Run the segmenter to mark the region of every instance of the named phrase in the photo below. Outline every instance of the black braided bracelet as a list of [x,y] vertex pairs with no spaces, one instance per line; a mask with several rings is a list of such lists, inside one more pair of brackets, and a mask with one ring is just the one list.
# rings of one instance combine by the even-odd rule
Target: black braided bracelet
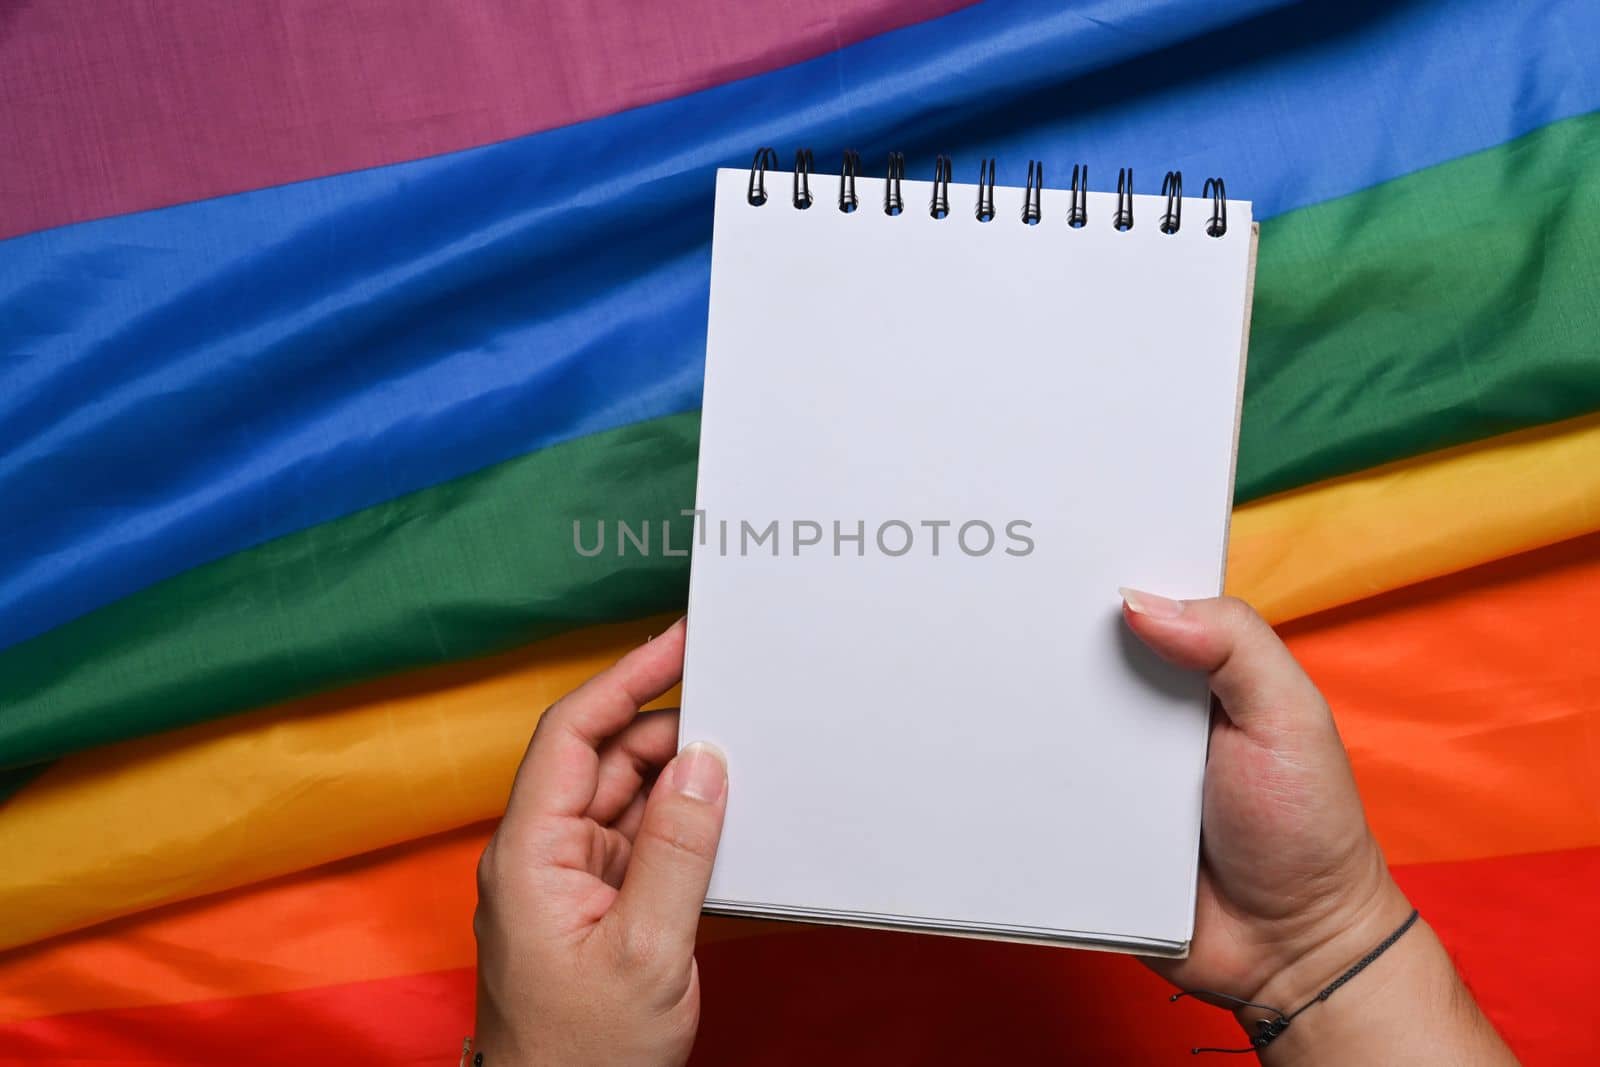
[[1256,1052],[1264,1049],[1288,1029],[1292,1020],[1314,1005],[1325,1001],[1397,942],[1418,921],[1419,913],[1414,908],[1410,915],[1399,927],[1314,997],[1293,1012],[1286,1014],[1278,1008],[1249,1001],[1224,993],[1207,990],[1186,990],[1172,995],[1169,1000],[1173,1002],[1187,996],[1207,996],[1227,1001],[1242,1007],[1250,1007],[1271,1013],[1269,1018],[1256,1020],[1257,1034],[1251,1038],[1250,1047],[1233,1049],[1229,1048],[1199,1047],[1190,1049],[1192,1054],[1209,1053],[1224,1053],[1231,1054]]

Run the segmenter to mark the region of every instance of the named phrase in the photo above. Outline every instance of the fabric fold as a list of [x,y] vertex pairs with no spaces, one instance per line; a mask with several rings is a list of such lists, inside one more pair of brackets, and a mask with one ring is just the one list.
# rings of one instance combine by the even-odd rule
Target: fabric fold
[[[31,502],[0,534],[0,645],[12,644],[179,573],[270,540],[582,435],[699,406],[713,166],[746,166],[756,145],[812,146],[825,174],[848,144],[862,148],[871,167],[889,148],[905,149],[911,174],[928,174],[936,153],[953,153],[962,169],[992,154],[1010,183],[1036,158],[1057,183],[1086,162],[1099,188],[1124,164],[1147,176],[1182,166],[1196,179],[1217,173],[1265,219],[1433,167],[1600,106],[1600,89],[1569,43],[1600,36],[1600,13],[1581,0],[1547,4],[1537,21],[1492,0],[1290,7],[1265,12],[1264,2],[1105,4],[1091,12],[1000,0],[866,41],[813,61],[669,101],[464,152],[53,230],[0,243],[0,349],[10,356],[0,400],[0,498]],[[1590,377],[1573,379],[1565,343],[1547,381],[1538,364],[1493,358],[1496,377],[1471,373],[1495,352],[1452,361],[1455,344],[1480,345],[1451,317],[1463,273],[1478,261],[1507,323],[1523,297],[1510,281],[1542,242],[1570,257],[1595,230],[1593,136],[1558,132],[1468,168],[1490,178],[1446,185],[1450,209],[1385,220],[1385,203],[1428,204],[1430,193],[1386,194],[1336,217],[1362,228],[1361,257],[1398,241],[1396,268],[1283,255],[1261,270],[1258,317],[1311,331],[1252,346],[1252,372],[1274,399],[1249,405],[1239,484],[1244,499],[1401,455],[1600,408]],[[1440,336],[1419,338],[1340,311],[1335,295],[1358,283],[1366,297],[1409,291]],[[1414,97],[1419,74],[1450,90],[1425,116],[1394,107]],[[1594,312],[1575,283],[1570,337],[1592,335]],[[1511,410],[1485,397],[1510,381],[1525,391]],[[1585,192],[1567,209],[1543,193],[1569,185]],[[1301,225],[1324,249],[1332,225]],[[1588,277],[1586,260],[1546,277]]]
[[0,809],[0,948],[17,945],[105,918],[246,884],[469,824],[501,812],[516,768],[543,708],[673,621],[671,615],[574,632],[491,659],[417,672],[199,727],[98,750],[57,763]]
[[[470,6],[241,2],[222,5],[115,4],[79,21],[39,6],[16,7],[0,40],[0,95],[16,145],[47,144],[52,151],[0,155],[0,237],[76,222],[433,156],[615,113],[807,60],[864,39],[969,6],[974,0],[829,0],[803,8],[731,6],[718,0],[672,0],[643,7],[623,0],[534,6],[510,0],[483,0]],[[61,78],[63,54],[95,71],[95,78]],[[61,134],[62,116],[95,116],[68,136]],[[107,157],[136,165],[107,168]]]
[[[685,601],[697,441],[698,415],[666,417],[587,437],[301,532],[193,571],[0,655],[0,691],[7,694],[7,714],[0,718],[0,766],[32,763],[95,744],[148,734],[426,664],[468,659],[582,626],[679,608]],[[576,532],[585,528],[583,547],[601,526],[611,533],[604,552],[581,551]],[[635,550],[619,541],[618,522],[649,538],[649,550]]]
[[[489,660],[449,665],[65,759],[0,810],[0,946],[14,945],[162,903],[229,888],[488,818],[498,813],[540,709],[669,621],[662,617],[563,636]],[[1586,781],[1592,756],[1584,736],[1600,722],[1600,676],[1568,636],[1582,626],[1584,600],[1600,598],[1600,535],[1593,534],[1303,620],[1287,628],[1292,647],[1332,700],[1391,861],[1414,862],[1600,844],[1600,797]],[[1525,693],[1521,675],[1532,666],[1550,679],[1539,693]],[[1364,585],[1367,567],[1354,555],[1348,578]],[[1484,767],[1492,792],[1459,770]],[[1372,543],[1357,537],[1342,543],[1357,550]],[[1524,620],[1506,633],[1503,618]]]
[[[0,988],[20,991],[13,1015],[0,1000],[0,1043],[29,1062],[164,1065],[222,1062],[280,1064],[287,1052],[313,1062],[329,1048],[368,1064],[436,1063],[472,1025],[472,867],[484,831],[475,830],[297,879],[188,905],[121,926],[119,938],[91,935],[0,958]],[[1198,1004],[1176,1006],[1153,1027],[1150,1012],[1170,990],[1129,957],[933,937],[707,919],[695,954],[708,995],[696,1052],[696,1064],[779,1064],[919,1062],[1050,1062],[1067,1046],[1097,1062],[1165,1063],[1208,1034],[1223,1045],[1238,1036],[1231,1017]],[[1575,1019],[1584,1011],[1584,971],[1600,916],[1595,896],[1569,891],[1600,878],[1600,848],[1398,868],[1395,876],[1444,942],[1482,1007],[1526,1064],[1582,1063],[1591,1043],[1581,1027],[1548,1025],[1552,1013]],[[274,918],[304,936],[307,951],[294,954],[256,942]],[[1524,972],[1529,944],[1546,946],[1538,961],[1546,981],[1528,982]],[[929,1014],[954,988],[962,990],[961,1011]],[[281,970],[238,966],[238,955],[285,961]],[[367,926],[374,915],[384,918],[392,938],[379,940]],[[160,960],[182,957],[188,965],[177,975]],[[370,960],[354,961],[340,949],[370,950]],[[773,1033],[800,1034],[798,1041],[772,1042]],[[118,974],[147,984],[122,986]]]
[[1236,509],[1232,522],[1227,587],[1248,599],[1271,621],[1289,620],[1600,530],[1600,416],[1587,416],[1416,457],[1261,500]]

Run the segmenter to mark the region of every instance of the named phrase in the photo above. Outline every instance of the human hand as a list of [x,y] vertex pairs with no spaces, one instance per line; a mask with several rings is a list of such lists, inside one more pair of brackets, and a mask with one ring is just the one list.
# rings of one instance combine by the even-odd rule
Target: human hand
[[1368,829],[1349,763],[1327,703],[1271,628],[1244,602],[1229,598],[1181,602],[1124,589],[1127,625],[1159,655],[1179,666],[1208,672],[1224,714],[1214,716],[1204,785],[1202,854],[1195,933],[1189,958],[1155,966],[1183,988],[1207,987],[1257,1001],[1271,989],[1292,1008],[1322,987],[1285,989],[1284,976],[1299,968],[1319,977],[1331,966],[1335,974],[1405,919],[1411,910],[1390,876],[1379,848]]
[[[1151,966],[1181,988],[1213,990],[1289,1013],[1305,1004],[1400,926],[1412,913],[1367,825],[1349,762],[1327,703],[1273,630],[1244,602],[1231,598],[1179,601],[1124,589],[1126,623],[1151,649],[1175,665],[1207,672],[1223,714],[1214,715],[1204,785],[1202,843],[1195,932],[1186,960],[1149,960]],[[1349,985],[1296,1022],[1262,1057],[1272,1063],[1515,1063],[1514,1059],[1477,1008],[1432,930],[1422,921]],[[1251,1035],[1261,1012],[1237,1012]]]
[[682,676],[684,625],[681,621],[553,705],[541,718],[513,786],[508,807],[479,864],[477,1046],[487,1067],[518,1065],[676,1065],[687,1060],[699,1020],[700,990],[692,948],[726,809],[727,775],[723,755],[709,745],[691,745],[677,757],[677,713],[639,711],[640,706],[671,688]]

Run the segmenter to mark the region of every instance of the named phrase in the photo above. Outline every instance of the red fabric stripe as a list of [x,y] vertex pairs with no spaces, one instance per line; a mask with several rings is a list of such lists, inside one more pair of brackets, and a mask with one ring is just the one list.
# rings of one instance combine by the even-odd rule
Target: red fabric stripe
[[288,1065],[451,1065],[472,1017],[473,973],[469,968],[279,994],[160,1007],[50,1017],[0,1031],[0,1067],[31,1067],[42,1062],[62,1067],[221,1067],[284,1067]]
[[0,16],[0,208],[0,238],[79,220],[134,211],[443,153],[613,113],[812,58],[859,40],[966,6],[973,0],[816,0],[801,4],[750,3],[743,0],[582,0],[438,2],[431,0],[233,0],[228,2],[53,0],[49,3],[8,5]]
[[[1201,1005],[1167,1005],[1164,985],[1129,957],[863,931],[808,930],[703,945],[699,951],[708,1008],[694,1062],[705,1065],[1100,1062],[1165,1064],[1179,1061],[1192,1041],[1235,1039],[1230,1019]],[[449,1062],[471,1020],[472,973],[459,969],[282,994],[39,1019],[1,1029],[0,1063],[131,1065],[434,1064]],[[1600,883],[1600,848],[1407,868],[1397,872],[1408,893],[1443,937],[1481,1001],[1529,1067],[1594,1062],[1600,1057],[1600,1031],[1589,1008],[1588,960],[1600,950],[1600,897],[1583,889]]]
[[1600,1017],[1593,1008],[1594,962],[1600,951],[1600,848],[1587,849],[1395,868],[1400,885],[1438,933],[1478,1001],[1526,1067],[1600,1063]]

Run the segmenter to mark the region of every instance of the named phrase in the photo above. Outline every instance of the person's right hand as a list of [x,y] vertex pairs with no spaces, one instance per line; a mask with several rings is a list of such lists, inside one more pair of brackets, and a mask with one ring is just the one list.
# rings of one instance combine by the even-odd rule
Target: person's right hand
[[[1292,1013],[1405,922],[1412,908],[1394,881],[1368,827],[1346,753],[1327,703],[1269,625],[1247,603],[1231,598],[1179,601],[1132,590],[1123,590],[1126,624],[1154,651],[1175,665],[1207,672],[1223,713],[1214,716],[1204,786],[1202,850],[1195,933],[1187,959],[1149,962],[1179,988],[1213,990]],[[1372,999],[1388,991],[1410,1012],[1451,1011],[1452,999],[1466,1005],[1465,1034],[1486,1030],[1486,1044],[1459,1046],[1469,1054],[1489,1050],[1471,1062],[1514,1062],[1476,1010],[1432,932],[1421,922],[1351,984],[1304,1016],[1274,1046],[1274,1058],[1310,1063],[1316,1054],[1288,1056],[1312,1029],[1323,1032],[1364,1009],[1375,1026],[1386,1014]],[[1410,1062],[1392,1041],[1375,1062]],[[1322,1052],[1338,1057],[1354,1053],[1348,1043],[1323,1042]],[[1459,1062],[1446,1056],[1416,1062]],[[1433,1054],[1447,1051],[1435,1040]]]
[[478,944],[478,1017],[476,1045],[487,1067],[604,1065],[608,1067],[676,1067],[687,1061],[698,1025],[701,993],[693,946],[728,801],[727,767],[719,749],[695,743],[678,752],[677,712],[640,712],[640,708],[680,681],[686,628],[681,621],[561,699],[542,715],[512,789],[505,815],[486,848],[478,868],[479,906],[473,922]]

